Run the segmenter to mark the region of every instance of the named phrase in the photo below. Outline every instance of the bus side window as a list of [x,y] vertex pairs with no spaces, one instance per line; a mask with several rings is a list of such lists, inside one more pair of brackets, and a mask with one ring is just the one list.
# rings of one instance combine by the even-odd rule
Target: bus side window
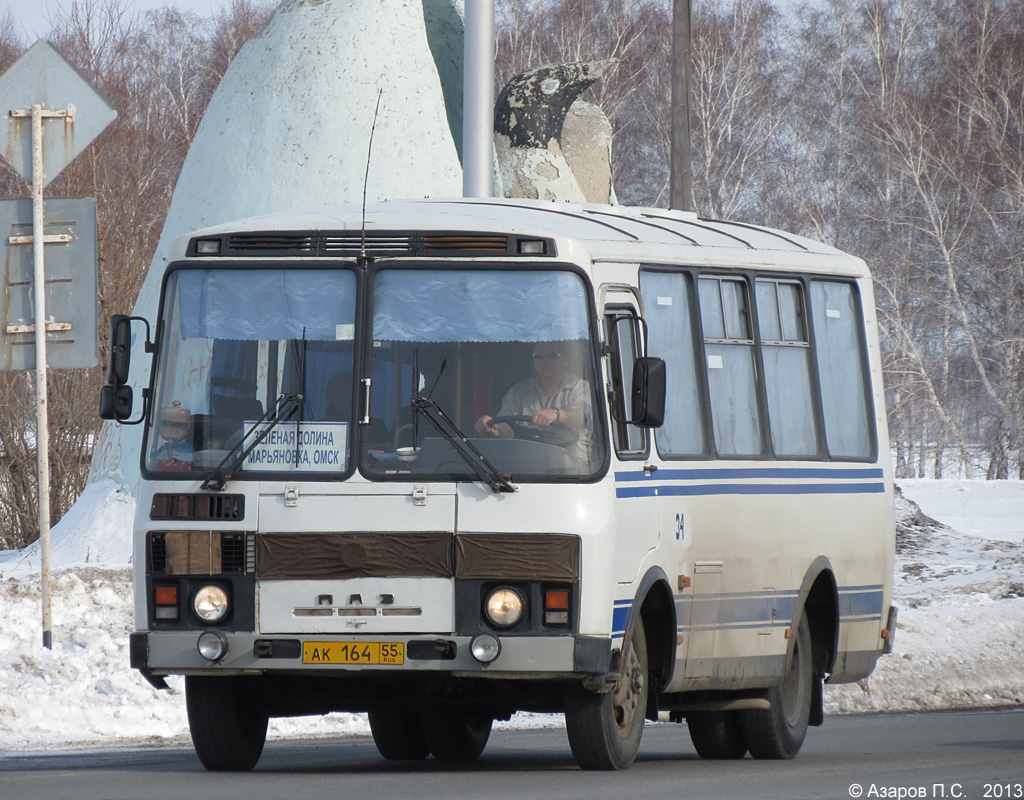
[[686,456],[703,454],[706,450],[704,418],[705,414],[701,394],[702,377],[699,373],[691,306],[693,290],[690,276],[681,272],[658,272],[645,270],[640,274],[649,334],[649,349],[651,354],[665,359],[667,387],[665,422],[654,434],[661,456]]
[[758,399],[758,388],[753,333],[749,316],[749,305],[745,280],[713,276],[699,278],[698,287],[714,437],[718,455],[761,455],[764,449]]
[[809,336],[806,328],[802,286],[799,282],[770,279],[757,279],[756,286],[758,325],[761,342],[770,431],[775,454],[779,456],[814,456],[820,452],[815,408],[817,402],[811,385]]
[[645,430],[629,423],[631,408],[633,365],[642,352],[638,331],[636,312],[631,307],[608,311],[605,319],[606,329],[606,340],[609,345],[609,399],[613,428],[613,436],[616,449],[620,455],[640,456],[646,454],[647,439]]
[[868,390],[859,301],[852,284],[838,281],[813,280],[811,284],[810,293],[814,338],[814,348],[817,359],[827,446],[830,455],[834,458],[869,458],[875,455],[871,405]]

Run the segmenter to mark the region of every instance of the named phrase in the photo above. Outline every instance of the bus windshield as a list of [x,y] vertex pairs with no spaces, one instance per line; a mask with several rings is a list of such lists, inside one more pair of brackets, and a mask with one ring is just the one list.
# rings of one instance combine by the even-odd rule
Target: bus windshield
[[374,477],[401,479],[431,476],[488,481],[487,470],[509,479],[542,479],[560,476],[578,478],[594,474],[604,461],[604,442],[597,416],[594,348],[591,344],[587,293],[582,279],[569,271],[417,269],[389,268],[377,272],[373,292],[369,403],[362,449],[365,472]]
[[153,398],[146,443],[145,469],[157,473],[207,473],[215,489],[228,478],[257,478],[304,473],[304,479],[335,477],[354,466],[353,453],[359,451],[364,474],[373,479],[485,480],[480,468],[505,480],[588,477],[602,466],[605,452],[595,397],[595,354],[590,335],[589,301],[583,280],[569,271],[399,268],[383,267],[371,274],[371,304],[364,337],[356,314],[357,278],[350,269],[251,268],[171,269],[164,296]]
[[153,472],[190,472],[215,470],[236,460],[237,478],[271,473],[338,473],[346,470],[350,461],[357,279],[352,271],[340,269],[222,269],[178,269],[169,273],[165,289],[152,412],[149,416],[144,465]]

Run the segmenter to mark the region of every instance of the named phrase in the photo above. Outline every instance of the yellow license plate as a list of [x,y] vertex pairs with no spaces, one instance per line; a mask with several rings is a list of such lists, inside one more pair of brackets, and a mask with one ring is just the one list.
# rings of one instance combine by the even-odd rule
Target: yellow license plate
[[404,642],[378,642],[372,641],[350,642],[326,642],[310,641],[303,644],[303,664],[343,665],[404,665]]

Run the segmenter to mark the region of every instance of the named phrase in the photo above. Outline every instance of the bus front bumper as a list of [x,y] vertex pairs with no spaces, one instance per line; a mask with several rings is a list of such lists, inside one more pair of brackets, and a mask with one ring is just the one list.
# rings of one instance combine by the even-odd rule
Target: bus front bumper
[[[610,638],[587,636],[493,636],[498,644],[497,655],[485,662],[473,654],[474,637],[455,635],[402,635],[366,637],[314,635],[292,636],[266,636],[249,632],[193,631],[137,632],[130,635],[131,665],[159,687],[161,677],[176,674],[208,675],[259,674],[279,672],[328,673],[342,676],[346,673],[384,673],[441,672],[457,677],[518,678],[575,678],[609,674],[613,645]],[[220,642],[224,653],[211,661],[218,647],[203,646],[206,656],[201,653],[200,636],[213,633]],[[212,641],[208,635],[203,645]]]

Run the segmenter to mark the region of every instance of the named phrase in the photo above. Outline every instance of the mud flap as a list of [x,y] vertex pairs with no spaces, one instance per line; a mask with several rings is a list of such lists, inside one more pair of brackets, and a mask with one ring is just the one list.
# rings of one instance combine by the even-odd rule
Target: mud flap
[[812,691],[810,712],[808,724],[811,726],[821,726],[824,721],[823,698],[823,673],[816,672],[812,681]]

